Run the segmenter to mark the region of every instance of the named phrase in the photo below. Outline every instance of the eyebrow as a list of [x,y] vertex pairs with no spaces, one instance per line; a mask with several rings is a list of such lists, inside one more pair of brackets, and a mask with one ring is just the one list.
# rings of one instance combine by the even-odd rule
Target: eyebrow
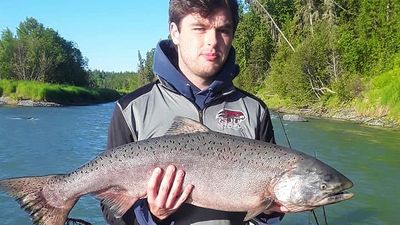
[[[222,26],[217,26],[216,29],[223,28],[233,29],[233,25],[231,21],[226,21],[226,22],[221,25]],[[193,27],[198,26],[203,26],[201,27],[208,26],[209,26],[209,24],[203,23],[199,21],[195,21],[197,22],[194,22],[190,24],[189,25]]]

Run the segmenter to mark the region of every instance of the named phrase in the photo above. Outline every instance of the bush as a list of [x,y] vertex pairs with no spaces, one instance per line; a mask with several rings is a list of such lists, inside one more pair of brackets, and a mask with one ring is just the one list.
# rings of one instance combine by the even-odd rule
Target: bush
[[17,83],[16,81],[8,80],[0,80],[0,86],[2,90],[2,95],[7,96],[9,96],[16,92]]
[[395,120],[400,123],[400,68],[398,67],[373,78],[371,81],[370,90],[365,93],[365,97],[357,102],[357,106],[358,110],[367,115],[376,116],[387,116]]

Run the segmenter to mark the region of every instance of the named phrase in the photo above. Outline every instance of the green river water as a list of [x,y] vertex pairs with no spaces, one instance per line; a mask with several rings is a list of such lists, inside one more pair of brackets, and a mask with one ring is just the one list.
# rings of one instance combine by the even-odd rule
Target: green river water
[[[333,205],[325,206],[328,225],[360,225],[364,224],[385,225],[393,225],[400,224],[400,214],[397,210],[400,204],[400,131],[380,128],[363,126],[352,123],[328,120],[310,119],[309,122],[283,122],[292,147],[315,156],[340,171],[353,181],[355,185],[350,191],[356,193],[353,199]],[[113,108],[113,103],[90,106],[53,108],[12,107],[0,106],[0,179],[17,176],[34,175],[40,175],[52,173],[64,173],[72,170],[92,159],[103,150],[106,142],[107,128]],[[0,193],[0,224],[22,225],[31,223],[26,213],[19,208],[18,204],[4,193]],[[69,216],[83,219],[95,224],[105,224],[99,209],[98,201],[90,197],[83,197],[73,209]],[[316,224],[311,213],[306,212],[287,215],[283,218],[282,225],[299,225]],[[287,145],[281,124],[278,117],[274,114],[273,121],[278,144]],[[323,213],[319,208],[317,212],[319,219],[319,224],[324,224]]]

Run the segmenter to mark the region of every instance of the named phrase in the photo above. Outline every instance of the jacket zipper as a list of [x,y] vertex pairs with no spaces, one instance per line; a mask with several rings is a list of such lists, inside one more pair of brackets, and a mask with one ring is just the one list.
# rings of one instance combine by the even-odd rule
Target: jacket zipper
[[[211,101],[207,104],[205,104],[203,109],[200,109],[194,102],[187,100],[190,102],[191,102],[197,111],[199,116],[199,122],[204,125],[203,114],[204,116],[204,111],[207,107],[211,103],[215,101],[224,96],[231,94],[236,89],[233,89],[229,91],[222,94]],[[160,84],[166,89],[173,92],[181,95],[181,94],[171,88],[170,88],[163,84],[159,78],[159,80]]]

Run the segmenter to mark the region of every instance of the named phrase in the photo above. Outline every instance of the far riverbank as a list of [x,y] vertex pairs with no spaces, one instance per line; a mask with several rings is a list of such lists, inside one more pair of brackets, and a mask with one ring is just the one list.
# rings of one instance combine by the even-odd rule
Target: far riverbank
[[121,94],[115,90],[103,88],[96,88],[76,86],[68,85],[52,84],[34,81],[16,80],[0,80],[0,104],[24,106],[43,106],[47,107],[50,106],[87,105],[105,103],[114,101],[120,98]]
[[324,109],[323,108],[317,109],[309,108],[295,109],[279,108],[270,110],[277,112],[281,114],[293,114],[301,116],[307,118],[319,118],[340,120],[353,122],[363,124],[370,126],[375,126],[389,128],[396,128],[394,129],[400,128],[400,124],[394,120],[383,117],[374,117],[362,115],[358,113],[356,109],[352,108],[339,108],[334,110]]
[[[282,114],[295,114],[307,118],[321,118],[341,120],[346,121],[350,121],[371,126],[375,126],[389,128],[400,128],[400,124],[396,123],[395,121],[386,119],[381,117],[377,118],[359,115],[355,109],[344,108],[335,110],[335,111],[308,109],[281,109],[270,109],[273,111]],[[68,106],[63,104],[52,102],[43,101],[23,100],[16,100],[8,97],[0,96],[0,105],[24,106],[25,107],[57,107]],[[72,105],[84,105],[97,104],[101,102],[85,103],[81,102],[80,104],[77,103]],[[102,102],[102,103],[111,102],[111,101]]]

